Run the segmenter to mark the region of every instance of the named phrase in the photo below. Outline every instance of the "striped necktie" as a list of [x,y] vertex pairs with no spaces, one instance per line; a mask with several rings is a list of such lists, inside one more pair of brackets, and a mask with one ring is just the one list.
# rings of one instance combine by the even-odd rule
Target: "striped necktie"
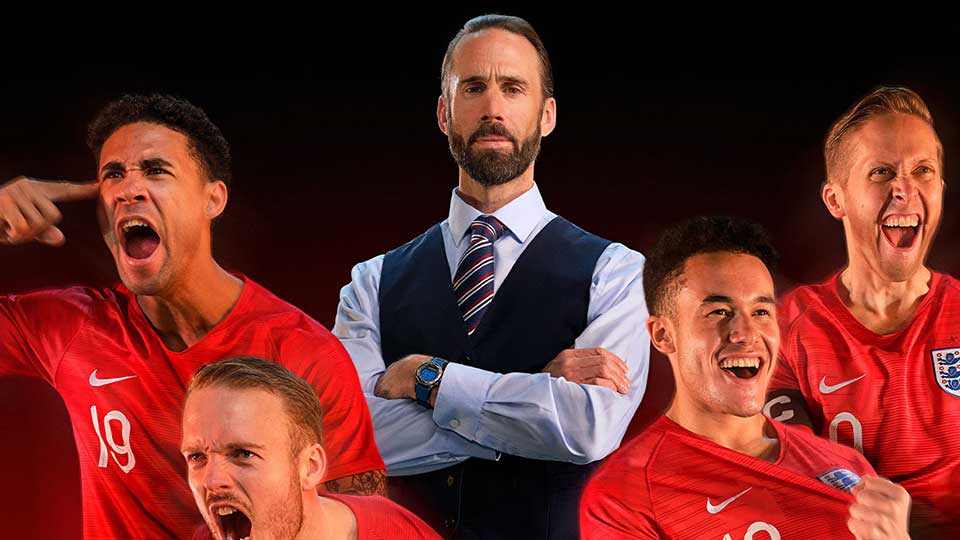
[[492,301],[494,293],[494,243],[504,232],[504,225],[493,216],[480,216],[470,224],[470,243],[460,259],[453,281],[453,287],[468,335],[472,335],[478,326],[486,309]]

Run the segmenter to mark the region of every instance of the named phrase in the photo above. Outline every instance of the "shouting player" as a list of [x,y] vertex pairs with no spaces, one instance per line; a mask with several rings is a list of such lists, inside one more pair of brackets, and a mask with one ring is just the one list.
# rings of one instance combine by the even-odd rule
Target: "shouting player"
[[253,357],[241,357],[207,365],[199,369],[189,384],[184,408],[182,454],[187,463],[188,479],[198,507],[216,540],[264,539],[289,540],[439,540],[440,536],[414,515],[384,497],[323,494],[316,493],[332,455],[324,450],[321,409],[316,392],[308,383],[280,365]]
[[225,209],[231,172],[228,144],[202,110],[182,100],[164,96],[126,96],[108,105],[91,124],[88,141],[98,163],[98,182],[84,184],[43,182],[21,177],[0,186],[0,243],[37,241],[59,245],[65,238],[56,225],[61,217],[55,202],[96,197],[102,235],[114,258],[123,285],[105,289],[79,287],[0,297],[0,375],[28,375],[43,378],[59,392],[69,413],[78,450],[81,473],[83,536],[87,539],[148,538],[188,538],[201,521],[183,480],[183,462],[179,454],[180,416],[187,381],[200,365],[229,356],[255,355],[282,363],[315,385],[323,407],[327,451],[333,456],[323,480],[331,491],[382,492],[384,472],[373,436],[372,424],[353,364],[336,338],[315,321],[248,278],[227,273],[211,255],[211,224]]
[[927,106],[917,94],[905,88],[880,87],[861,99],[832,125],[825,142],[826,180],[820,193],[829,213],[843,223],[848,261],[846,268],[819,284],[801,287],[783,297],[780,316],[783,340],[778,371],[773,379],[767,412],[772,418],[811,425],[816,433],[860,450],[880,474],[902,484],[913,495],[913,531],[934,538],[957,537],[960,527],[960,399],[960,288],[955,278],[929,270],[924,263],[941,219],[944,184],[942,147]]
[[590,482],[581,502],[581,529],[583,539],[772,539],[809,538],[906,539],[910,497],[902,487],[875,476],[869,463],[852,449],[826,441],[802,429],[770,421],[761,413],[779,344],[773,281],[770,272],[776,255],[763,230],[750,222],[727,218],[698,218],[667,231],[649,256],[644,272],[644,288],[650,313],[647,323],[653,345],[670,359],[677,391],[665,415],[610,457]]

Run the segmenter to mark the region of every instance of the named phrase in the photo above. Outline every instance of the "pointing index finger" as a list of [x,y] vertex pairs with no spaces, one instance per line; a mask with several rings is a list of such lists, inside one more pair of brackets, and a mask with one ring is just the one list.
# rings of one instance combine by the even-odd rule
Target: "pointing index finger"
[[95,181],[81,182],[58,181],[38,180],[37,187],[42,194],[51,200],[57,202],[62,201],[66,202],[77,201],[95,198],[99,193],[99,182]]

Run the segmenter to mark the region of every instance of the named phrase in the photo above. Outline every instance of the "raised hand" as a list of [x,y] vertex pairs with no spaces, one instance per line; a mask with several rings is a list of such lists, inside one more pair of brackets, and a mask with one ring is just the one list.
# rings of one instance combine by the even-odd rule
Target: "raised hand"
[[18,244],[34,241],[56,246],[62,245],[65,241],[64,233],[56,226],[62,219],[62,215],[55,203],[66,201],[74,201],[95,198],[99,192],[99,182],[88,182],[84,183],[40,180],[21,176],[11,180],[0,187],[0,244]]

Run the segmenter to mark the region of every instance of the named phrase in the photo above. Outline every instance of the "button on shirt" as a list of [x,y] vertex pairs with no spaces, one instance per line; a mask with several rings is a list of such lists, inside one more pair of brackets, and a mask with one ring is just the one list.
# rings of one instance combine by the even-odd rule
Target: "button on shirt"
[[[348,350],[356,366],[373,419],[377,444],[391,476],[420,474],[459,463],[468,458],[497,459],[500,452],[535,459],[556,460],[584,464],[599,460],[617,448],[645,390],[649,364],[649,338],[645,329],[647,314],[642,284],[643,255],[614,242],[603,251],[596,264],[590,290],[586,329],[575,341],[575,348],[603,347],[626,361],[631,387],[626,396],[596,385],[577,384],[542,373],[496,373],[457,363],[447,364],[433,411],[407,399],[387,400],[374,396],[374,389],[385,369],[380,344],[379,286],[383,260],[383,254],[353,267],[350,283],[342,289],[333,332]],[[503,223],[507,231],[494,245],[495,266],[494,291],[498,289],[526,247],[556,215],[546,208],[537,185],[492,214]],[[482,213],[464,202],[454,189],[448,218],[440,225],[452,281],[460,257],[470,243],[466,237],[470,224]]]

